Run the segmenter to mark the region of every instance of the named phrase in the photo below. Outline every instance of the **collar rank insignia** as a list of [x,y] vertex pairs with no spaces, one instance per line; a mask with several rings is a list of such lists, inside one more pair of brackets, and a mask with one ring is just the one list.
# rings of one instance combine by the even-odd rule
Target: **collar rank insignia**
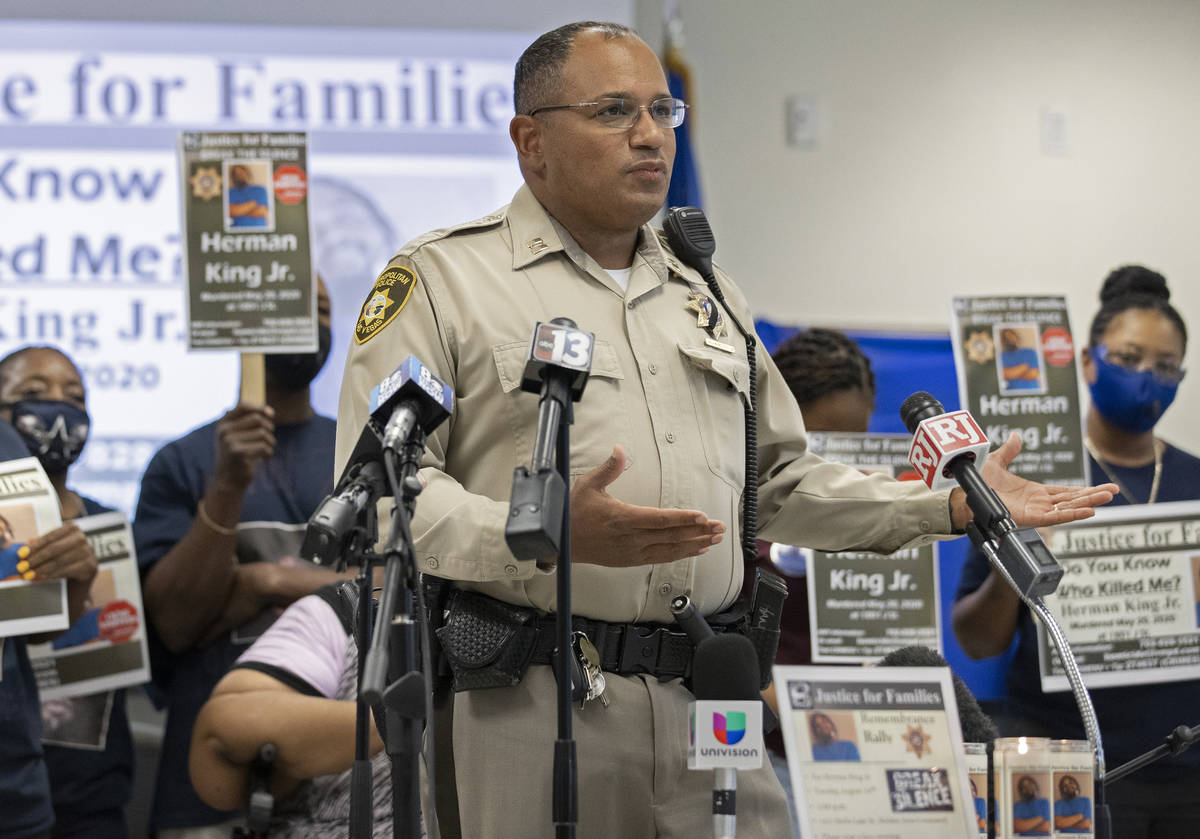
[[719,339],[728,331],[720,310],[712,299],[698,292],[691,292],[688,297],[687,309],[697,313],[697,327],[705,329],[714,339]]

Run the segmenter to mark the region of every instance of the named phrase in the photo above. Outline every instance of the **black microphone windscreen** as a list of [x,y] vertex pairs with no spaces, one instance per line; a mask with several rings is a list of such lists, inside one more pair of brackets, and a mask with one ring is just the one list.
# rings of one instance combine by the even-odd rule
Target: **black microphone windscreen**
[[949,662],[934,650],[923,646],[910,646],[897,649],[883,657],[879,662],[879,666],[912,667],[946,667],[950,670],[964,742],[976,742],[989,743],[1000,736],[997,726],[983,710],[976,699],[963,681],[950,667]]
[[752,642],[744,636],[733,632],[728,632],[705,639],[696,647],[693,660],[692,690],[698,700],[755,700],[760,698],[759,687],[760,676],[757,653]]
[[901,404],[900,415],[905,426],[910,434],[915,434],[920,422],[930,417],[946,413],[943,405],[929,393],[921,391],[912,394]]

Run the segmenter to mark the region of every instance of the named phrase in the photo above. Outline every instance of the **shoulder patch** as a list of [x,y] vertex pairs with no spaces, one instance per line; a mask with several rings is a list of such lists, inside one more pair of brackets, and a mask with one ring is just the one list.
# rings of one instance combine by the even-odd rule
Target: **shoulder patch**
[[389,266],[384,270],[376,281],[361,309],[355,326],[354,335],[356,343],[360,345],[364,344],[392,321],[405,306],[415,285],[415,276],[409,269],[399,266]]

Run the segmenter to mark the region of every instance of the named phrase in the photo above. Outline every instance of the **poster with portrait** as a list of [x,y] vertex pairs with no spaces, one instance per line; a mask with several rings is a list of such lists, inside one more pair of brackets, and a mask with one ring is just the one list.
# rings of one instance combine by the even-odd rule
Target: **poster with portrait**
[[954,693],[949,668],[852,668],[809,666],[778,666],[773,669],[794,800],[803,835],[839,839],[957,839],[975,833],[974,803],[969,784]]
[[307,137],[303,132],[182,132],[179,139],[184,263],[187,277],[188,345],[189,350],[241,350],[257,352],[310,352],[316,349],[316,298],[311,256],[308,193]]
[[1080,485],[1087,481],[1075,340],[1069,322],[1066,297],[1059,296],[953,297],[951,335],[959,386],[960,405],[970,411],[994,445],[1002,444],[1014,430],[1022,438],[1022,449],[1009,470],[1038,482]]
[[38,580],[27,562],[30,549],[27,543],[35,537],[53,530],[62,524],[58,497],[38,460],[31,457],[0,462],[0,637],[32,634],[65,629],[69,622],[65,580]]
[[[1044,601],[1063,629],[1087,686],[1092,688],[1200,678],[1200,502],[1191,501],[1097,509],[1094,518],[1051,529],[1047,542],[1065,571],[1059,587]],[[1037,625],[1042,688],[1046,691],[1063,691],[1071,689],[1060,660],[1041,624]]]
[[148,681],[150,676],[146,626],[132,532],[129,522],[122,513],[112,512],[73,520],[83,533],[99,563],[99,569],[93,582],[87,611],[72,624],[69,629],[50,642],[30,646],[29,651],[41,698],[45,701],[95,694]]
[[[932,544],[884,555],[858,551],[829,552],[772,545],[772,560],[793,578],[799,570],[806,576],[812,660],[818,663],[871,663],[904,646],[919,645],[942,651],[937,545]],[[810,450],[828,460],[854,466],[869,474],[878,473],[902,480],[917,478],[906,460],[912,437],[904,434],[837,432],[813,432],[809,440]]]

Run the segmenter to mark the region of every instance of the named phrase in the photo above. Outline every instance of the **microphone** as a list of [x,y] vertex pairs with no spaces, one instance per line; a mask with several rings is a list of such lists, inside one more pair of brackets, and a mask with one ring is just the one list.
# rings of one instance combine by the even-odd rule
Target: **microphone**
[[[692,690],[697,700],[689,705],[691,729],[688,751],[688,769],[713,769],[713,836],[719,839],[731,839],[737,834],[737,769],[761,769],[766,748],[763,742],[762,714],[763,703],[758,691],[758,656],[748,638],[731,631],[715,636],[705,623],[708,634],[697,646],[692,662]],[[693,632],[684,624],[690,637]],[[696,621],[705,622],[695,614]]]
[[518,466],[514,471],[509,517],[504,536],[509,548],[518,559],[544,560],[559,554],[566,487],[563,478],[554,468],[561,419],[572,401],[580,401],[590,370],[594,340],[593,333],[581,331],[570,318],[557,318],[548,323],[539,322],[535,326],[521,384],[522,391],[540,394],[539,411],[531,467]]
[[408,439],[414,428],[419,427],[426,435],[443,422],[453,410],[454,398],[452,389],[438,378],[415,356],[410,355],[390,374],[369,392],[369,404],[372,423],[382,427],[382,450],[395,451],[401,443]]
[[950,668],[951,678],[957,706],[963,741],[990,744],[1000,735],[998,728],[991,718],[984,712],[976,699],[961,678],[953,671],[948,661],[934,650],[923,646],[910,646],[897,649],[889,653],[878,662],[878,666],[907,667],[941,667]]
[[314,562],[319,565],[336,565],[345,549],[347,539],[363,511],[390,492],[382,464],[382,451],[378,434],[369,423],[364,429],[333,492],[323,500],[308,521],[303,542],[300,549],[300,557]]
[[914,438],[909,451],[909,461],[928,487],[935,489],[956,483],[963,489],[974,518],[968,529],[973,541],[987,553],[989,542],[996,558],[1018,592],[1027,597],[1053,593],[1064,571],[1034,529],[1018,529],[1004,503],[980,475],[975,463],[983,464],[989,444],[986,436],[966,410],[946,413],[942,404],[927,392],[916,392],[906,399],[900,409],[901,419]]

